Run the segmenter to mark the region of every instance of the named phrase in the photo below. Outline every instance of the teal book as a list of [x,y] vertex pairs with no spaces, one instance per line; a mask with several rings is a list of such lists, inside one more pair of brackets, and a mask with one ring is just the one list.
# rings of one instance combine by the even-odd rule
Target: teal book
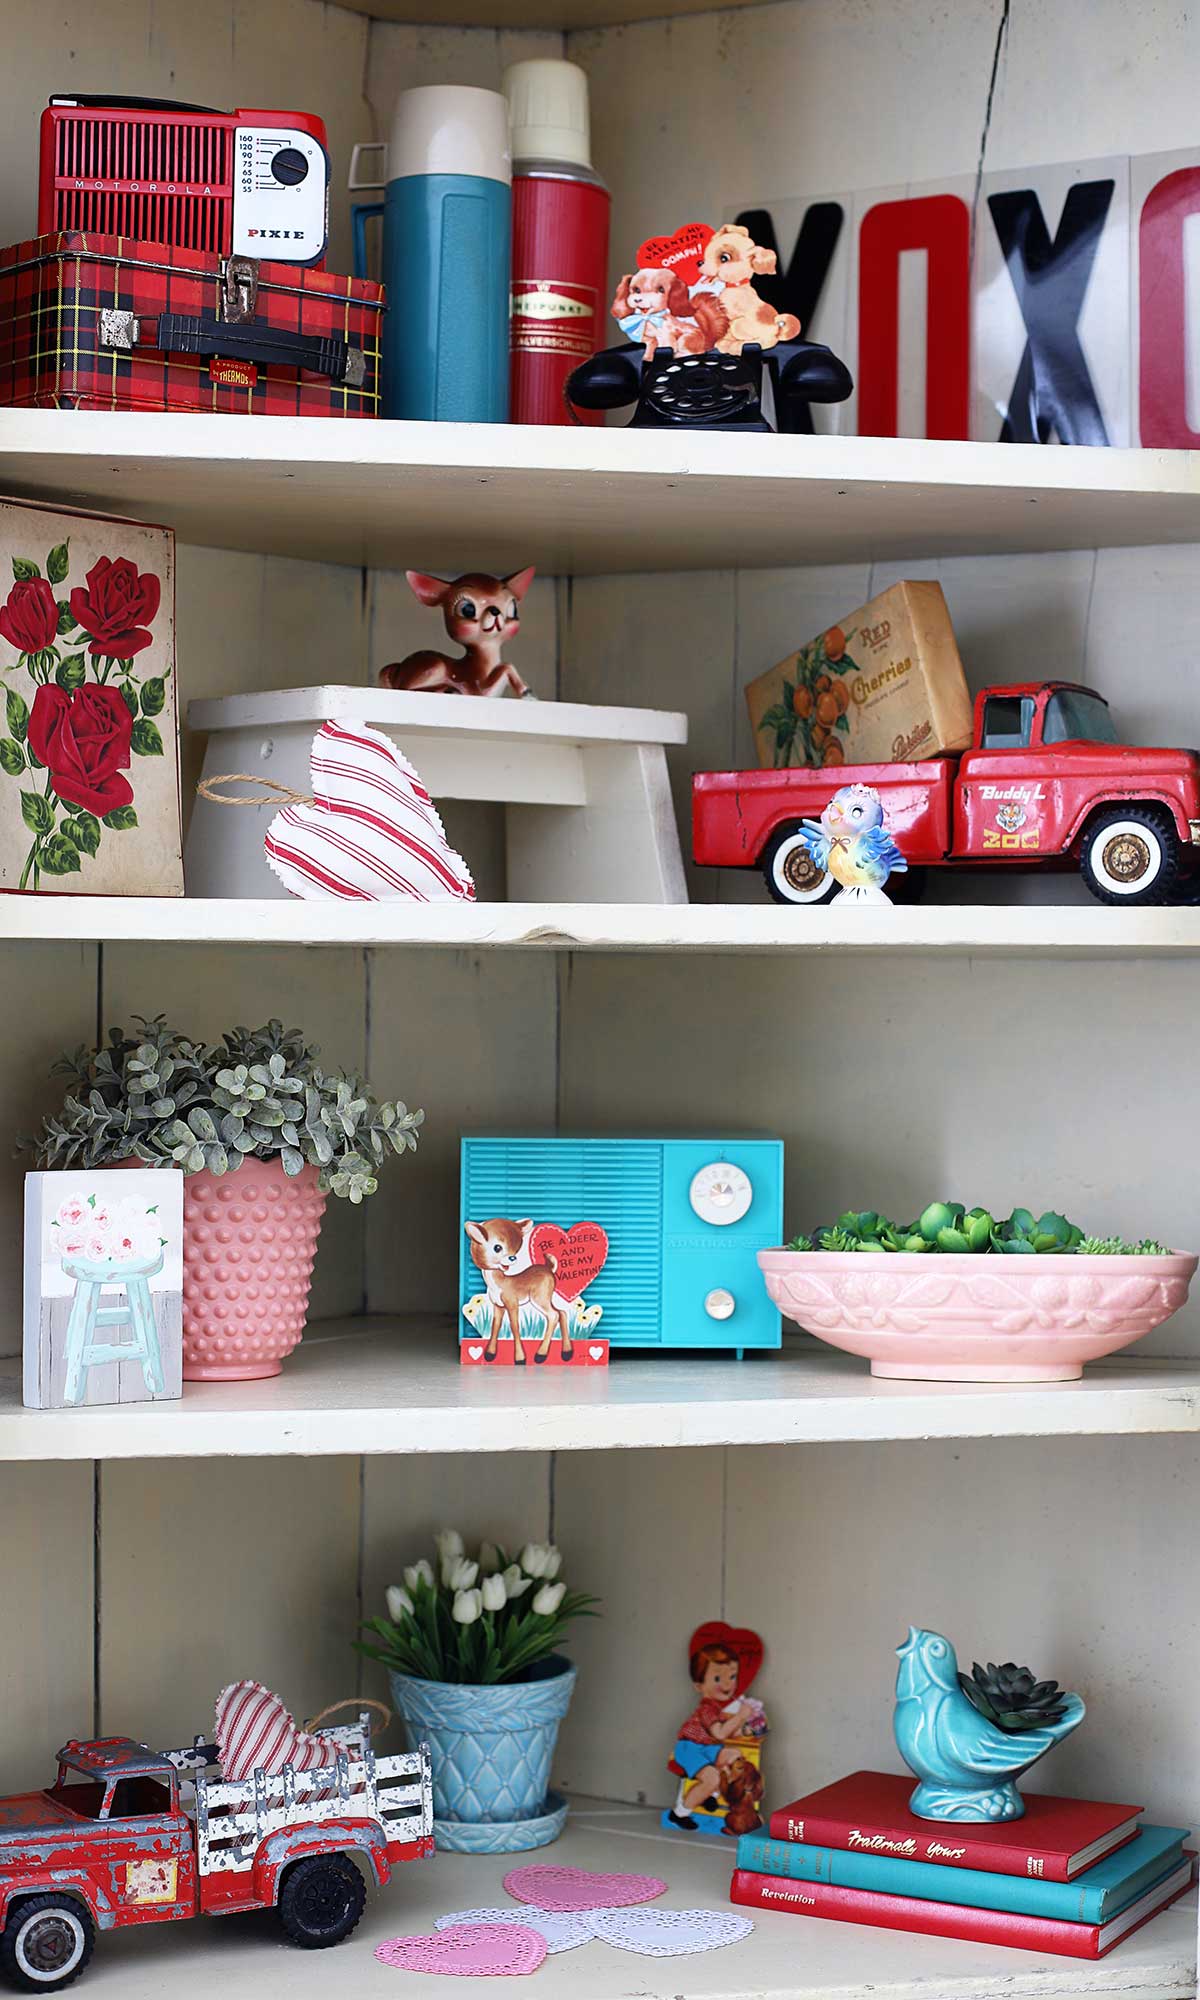
[[1185,1829],[1144,1825],[1137,1836],[1068,1884],[773,1839],[762,1833],[744,1834],[738,1840],[737,1867],[753,1872],[956,1905],[1096,1925],[1106,1923],[1179,1864],[1183,1842],[1190,1836]]

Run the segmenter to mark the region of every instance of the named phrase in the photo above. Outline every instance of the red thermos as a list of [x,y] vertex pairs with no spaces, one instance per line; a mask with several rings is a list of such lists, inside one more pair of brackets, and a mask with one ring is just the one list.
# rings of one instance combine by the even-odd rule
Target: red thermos
[[[590,140],[586,75],[577,65],[559,60],[530,60],[508,66],[502,85],[509,103],[513,160],[510,420],[518,423],[560,425],[572,422],[563,396],[568,375],[607,342],[609,194],[590,164]],[[579,412],[583,423],[603,423],[603,412]]]

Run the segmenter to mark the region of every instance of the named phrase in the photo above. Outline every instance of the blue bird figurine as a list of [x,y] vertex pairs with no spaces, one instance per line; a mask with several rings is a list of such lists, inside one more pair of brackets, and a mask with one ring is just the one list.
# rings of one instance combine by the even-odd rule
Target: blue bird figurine
[[817,868],[830,873],[841,886],[837,900],[848,897],[853,900],[887,902],[884,886],[891,873],[907,869],[907,862],[888,831],[878,790],[858,782],[839,788],[818,820],[804,820],[800,831]]
[[1075,1693],[1056,1692],[1050,1701],[1053,1718],[1037,1728],[1001,1728],[963,1693],[955,1651],[946,1637],[912,1627],[906,1642],[897,1649],[900,1664],[897,1676],[894,1730],[899,1753],[920,1781],[910,1799],[910,1811],[923,1819],[982,1823],[1003,1822],[1023,1817],[1025,1808],[1014,1780],[1077,1727],[1085,1715],[1084,1701]]

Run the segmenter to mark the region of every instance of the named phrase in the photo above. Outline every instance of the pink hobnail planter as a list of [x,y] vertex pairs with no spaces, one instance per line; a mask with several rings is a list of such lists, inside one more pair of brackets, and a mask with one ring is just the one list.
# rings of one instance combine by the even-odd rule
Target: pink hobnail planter
[[782,1312],[804,1330],[837,1347],[870,1359],[872,1375],[888,1378],[969,1382],[1046,1382],[1078,1379],[1085,1363],[1138,1341],[1183,1306],[1198,1259],[1181,1252],[1161,1256],[997,1255],[833,1252],[774,1249],[757,1253],[768,1291]]
[[288,1177],[278,1161],[247,1157],[234,1172],[216,1178],[206,1170],[187,1176],[184,1186],[183,1376],[189,1380],[244,1380],[275,1376],[304,1333],[314,1259],[326,1197],[319,1187],[317,1168],[306,1165],[296,1177]]

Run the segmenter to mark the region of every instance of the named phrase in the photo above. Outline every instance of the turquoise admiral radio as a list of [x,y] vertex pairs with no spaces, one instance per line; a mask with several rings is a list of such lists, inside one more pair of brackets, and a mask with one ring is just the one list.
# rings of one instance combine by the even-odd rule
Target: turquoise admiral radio
[[757,1350],[779,1347],[781,1319],[766,1293],[755,1253],[782,1242],[783,1144],[774,1138],[545,1138],[465,1137],[461,1146],[461,1357],[465,1363],[520,1365],[601,1362],[612,1348]]

